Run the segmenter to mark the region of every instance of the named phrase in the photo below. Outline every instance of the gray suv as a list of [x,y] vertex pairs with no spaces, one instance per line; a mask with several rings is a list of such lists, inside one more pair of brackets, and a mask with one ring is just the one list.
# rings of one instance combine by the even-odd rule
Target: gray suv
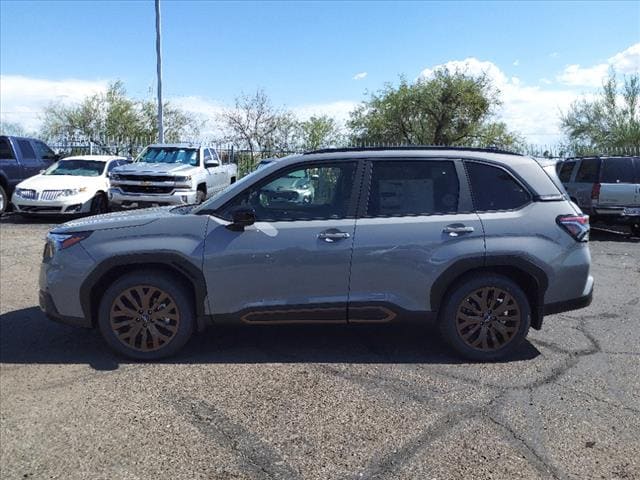
[[[288,323],[388,323],[406,320],[435,320],[445,340],[461,355],[472,360],[493,360],[512,353],[523,341],[530,327],[540,329],[545,315],[584,307],[590,304],[594,281],[590,274],[589,221],[534,159],[498,150],[419,148],[325,150],[287,157],[253,172],[200,206],[165,207],[109,214],[67,223],[49,232],[40,275],[40,306],[52,319],[84,327],[98,327],[110,347],[127,356],[147,361],[176,353],[192,335],[211,325],[234,323],[257,325]],[[271,194],[286,178],[304,178],[314,187],[310,201],[297,202]]]

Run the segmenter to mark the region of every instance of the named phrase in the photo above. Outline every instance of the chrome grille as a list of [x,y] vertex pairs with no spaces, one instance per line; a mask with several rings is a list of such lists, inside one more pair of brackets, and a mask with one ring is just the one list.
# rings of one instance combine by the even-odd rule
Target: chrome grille
[[61,196],[64,191],[62,190],[45,190],[41,193],[40,198],[42,200],[54,200]]

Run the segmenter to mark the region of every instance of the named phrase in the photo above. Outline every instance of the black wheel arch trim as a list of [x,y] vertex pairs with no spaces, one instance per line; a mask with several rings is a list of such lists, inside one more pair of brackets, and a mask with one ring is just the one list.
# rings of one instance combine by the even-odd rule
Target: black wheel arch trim
[[445,295],[450,286],[462,275],[467,272],[478,269],[496,267],[514,268],[523,272],[532,278],[536,284],[537,296],[535,303],[531,305],[531,326],[535,329],[541,329],[544,312],[544,296],[548,286],[548,276],[544,270],[529,259],[514,255],[488,255],[461,259],[454,263],[443,272],[433,284],[430,291],[430,310],[439,311]]
[[80,297],[81,305],[85,318],[90,320],[91,324],[95,325],[94,313],[96,305],[92,305],[93,297],[92,292],[95,286],[111,272],[120,267],[140,266],[142,268],[149,265],[152,269],[154,265],[176,270],[189,280],[193,289],[195,299],[196,319],[198,331],[203,330],[208,323],[207,316],[205,312],[205,305],[207,294],[205,278],[202,272],[182,254],[172,251],[155,251],[151,252],[144,252],[114,256],[104,260],[97,265],[80,286]]

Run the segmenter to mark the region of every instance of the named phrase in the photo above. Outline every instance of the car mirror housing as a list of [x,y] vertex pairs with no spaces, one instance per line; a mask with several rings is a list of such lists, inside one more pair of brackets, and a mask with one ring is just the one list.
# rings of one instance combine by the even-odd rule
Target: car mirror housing
[[205,163],[205,168],[210,168],[217,167],[220,165],[219,162],[215,161],[210,161]]
[[232,223],[228,225],[228,229],[235,231],[244,231],[245,227],[249,226],[254,224],[256,220],[255,210],[252,208],[241,207],[233,211],[232,216]]

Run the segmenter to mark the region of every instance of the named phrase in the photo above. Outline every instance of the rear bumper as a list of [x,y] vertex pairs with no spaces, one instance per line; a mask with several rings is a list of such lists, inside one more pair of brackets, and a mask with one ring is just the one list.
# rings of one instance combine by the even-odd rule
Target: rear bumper
[[545,304],[543,312],[545,316],[584,308],[588,306],[592,303],[594,284],[593,277],[590,276],[586,286],[585,291],[582,296],[576,298],[548,304]]
[[607,207],[601,206],[594,206],[592,209],[592,215],[601,221],[618,224],[625,224],[640,223],[640,214],[631,214],[625,213],[625,208],[632,208],[636,209],[640,207],[608,206]]
[[78,327],[91,328],[92,324],[85,319],[86,318],[65,316],[59,313],[51,296],[47,291],[41,290],[39,292],[39,305],[41,310],[47,317],[49,319],[56,322]]

